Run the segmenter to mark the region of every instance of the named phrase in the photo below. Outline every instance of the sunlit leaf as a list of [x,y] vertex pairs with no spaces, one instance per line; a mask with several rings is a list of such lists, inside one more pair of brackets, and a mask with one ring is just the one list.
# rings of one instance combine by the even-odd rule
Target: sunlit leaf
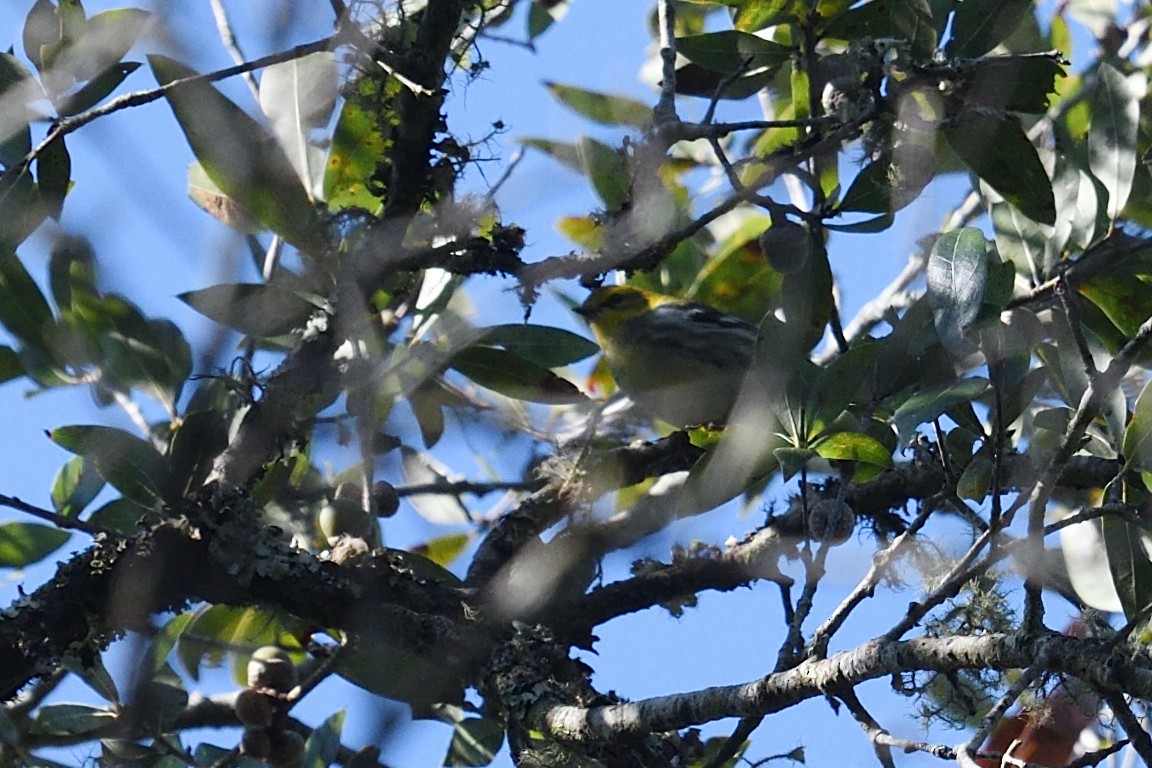
[[1142,472],[1152,472],[1152,382],[1144,386],[1134,405],[1132,415],[1123,434],[1122,454],[1129,468]]
[[376,190],[368,188],[376,174],[378,161],[385,153],[385,140],[376,121],[376,116],[362,105],[357,98],[347,98],[343,105],[333,133],[323,184],[323,195],[331,211],[354,207],[375,213],[383,203]]
[[890,451],[874,437],[858,432],[838,432],[818,441],[813,447],[817,454],[825,459],[861,462],[885,468],[894,466]]
[[620,153],[608,146],[589,137],[583,137],[577,146],[582,168],[607,209],[613,211],[619,210],[628,201],[631,182],[625,162]]
[[74,517],[84,510],[104,486],[104,482],[100,477],[92,461],[87,460],[82,456],[76,455],[64,464],[55,476],[51,490],[51,499],[55,510],[61,515]]
[[582,173],[584,169],[578,147],[569,143],[537,138],[524,138],[519,141],[524,146],[537,149],[552,157],[571,169]]
[[[469,523],[471,519],[467,511],[457,497],[451,494],[434,491],[421,494],[410,494],[406,498],[423,518],[437,525],[457,525]],[[405,480],[408,485],[427,486],[435,487],[448,485],[449,481],[447,470],[427,454],[419,452],[407,447],[401,447],[401,460]]]
[[1089,164],[1093,175],[1103,184],[1109,195],[1107,210],[1110,221],[1116,219],[1126,203],[1132,186],[1136,164],[1136,144],[1140,106],[1126,78],[1109,63],[1102,61],[1097,71],[1097,83],[1091,93],[1092,121],[1088,136]]
[[204,171],[203,167],[198,162],[190,164],[188,171],[188,195],[202,210],[238,232],[246,234],[257,234],[265,228],[248,212],[243,209],[236,201],[225,194],[215,185]]
[[938,238],[929,257],[926,269],[927,297],[932,308],[939,337],[949,348],[959,352],[967,346],[966,333],[977,317],[983,302],[987,278],[987,248],[982,231],[974,228],[964,228],[945,233]]
[[67,426],[54,429],[49,434],[52,440],[66,449],[93,462],[101,477],[126,497],[144,506],[151,507],[166,500],[169,490],[169,476],[166,462],[151,444],[124,431],[104,426]]
[[413,550],[417,554],[422,555],[438,565],[446,567],[454,561],[465,550],[472,539],[468,534],[460,533],[456,534],[450,534],[433,539]]
[[22,568],[42,560],[64,545],[70,538],[70,532],[52,526],[34,523],[16,522],[0,523],[0,568]]
[[555,82],[545,82],[545,86],[554,97],[577,113],[594,121],[607,125],[624,125],[642,128],[648,126],[652,120],[652,108],[644,103],[623,97],[613,96]]
[[[307,253],[318,253],[324,246],[324,231],[318,214],[299,179],[293,166],[276,140],[257,122],[205,81],[195,80],[170,87],[165,94],[192,149],[208,176],[224,194],[233,199],[266,227]],[[171,59],[153,54],[148,60],[160,85],[168,85],[197,75],[195,71]]]
[[272,65],[264,69],[259,88],[259,100],[261,109],[270,120],[272,129],[305,188],[310,191],[322,189],[325,168],[323,150],[311,139],[312,133],[326,128],[334,110],[338,93],[337,66],[333,52],[324,51]]

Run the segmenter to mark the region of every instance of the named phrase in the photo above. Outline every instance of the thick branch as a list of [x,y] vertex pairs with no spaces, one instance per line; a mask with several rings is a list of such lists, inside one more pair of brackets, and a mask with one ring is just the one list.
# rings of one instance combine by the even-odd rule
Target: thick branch
[[763,715],[777,712],[830,690],[841,690],[869,680],[915,671],[953,672],[968,669],[1014,670],[1032,667],[1038,658],[1050,659],[1049,672],[1077,677],[1099,691],[1122,688],[1138,698],[1152,696],[1152,659],[1146,653],[1114,654],[1108,643],[1053,634],[1032,643],[1016,635],[992,634],[976,637],[921,638],[907,641],[876,640],[824,660],[808,660],[793,668],[752,682],[599,707],[556,706],[542,712],[536,725],[548,736],[567,741],[606,740],[681,729],[724,718]]

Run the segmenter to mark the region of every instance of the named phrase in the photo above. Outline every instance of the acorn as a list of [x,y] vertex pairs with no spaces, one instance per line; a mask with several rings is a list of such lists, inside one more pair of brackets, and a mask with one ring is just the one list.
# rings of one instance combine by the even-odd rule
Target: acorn
[[370,540],[377,522],[363,510],[360,502],[338,497],[325,504],[321,509],[317,517],[317,526],[322,535],[331,543],[344,536]]
[[294,731],[281,731],[271,734],[271,744],[266,760],[269,768],[294,768],[302,765],[305,752],[305,741],[303,737]]
[[813,540],[832,546],[842,544],[849,539],[855,527],[856,515],[850,506],[843,501],[832,499],[825,499],[815,502],[808,510],[807,526],[809,535]]
[[240,749],[243,754],[258,760],[263,760],[268,757],[272,746],[272,740],[268,730],[262,727],[247,727],[243,732],[240,743]]
[[375,503],[377,516],[384,518],[393,516],[398,510],[400,502],[400,498],[395,487],[390,483],[386,481],[379,481],[373,485],[373,495]]
[[275,712],[275,700],[270,696],[252,688],[246,688],[238,691],[233,706],[237,717],[244,726],[266,727],[272,724]]
[[298,684],[298,673],[287,653],[275,646],[264,646],[253,652],[247,666],[247,683],[249,688],[271,690],[281,693],[288,693]]
[[773,224],[762,232],[758,239],[759,246],[765,258],[773,269],[782,274],[790,274],[800,271],[810,260],[812,245],[810,233],[803,225],[787,220],[782,216],[774,217]]

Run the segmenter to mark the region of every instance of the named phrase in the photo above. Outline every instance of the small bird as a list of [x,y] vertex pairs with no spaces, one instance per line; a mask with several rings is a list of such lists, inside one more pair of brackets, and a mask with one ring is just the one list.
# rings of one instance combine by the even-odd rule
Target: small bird
[[757,328],[743,320],[704,305],[629,286],[605,286],[596,288],[576,310],[593,330],[617,384],[643,412],[679,427],[726,423],[756,350]]

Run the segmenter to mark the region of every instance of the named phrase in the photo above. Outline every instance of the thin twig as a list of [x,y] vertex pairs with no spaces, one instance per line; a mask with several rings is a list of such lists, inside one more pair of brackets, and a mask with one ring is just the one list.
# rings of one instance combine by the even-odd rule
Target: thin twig
[[654,109],[654,119],[658,129],[666,125],[674,125],[679,122],[675,104],[676,82],[675,11],[671,0],[658,0],[658,14],[660,54],[662,62],[662,76],[659,101]]
[[926,504],[911,524],[886,547],[873,555],[872,564],[868,572],[856,586],[850,595],[845,598],[813,634],[806,650],[806,657],[825,657],[829,643],[832,637],[840,628],[854,609],[866,599],[874,595],[875,588],[888,572],[892,563],[913,540],[926,523],[934,510]]
[[1130,743],[1145,765],[1152,765],[1152,739],[1139,720],[1133,712],[1123,694],[1116,692],[1104,692],[1104,698],[1114,715],[1126,732]]
[[884,768],[896,768],[891,752],[891,745],[886,737],[892,736],[867,710],[859,699],[854,689],[846,688],[833,694],[848,708],[850,713],[864,731],[872,744],[878,760]]
[[279,63],[305,57],[313,53],[329,50],[336,41],[336,36],[330,36],[234,66],[212,72],[178,79],[156,88],[125,94],[99,106],[77,115],[60,120],[48,133],[45,138],[30,151],[19,164],[10,169],[4,175],[25,168],[33,161],[55,140],[71,133],[97,119],[122,110],[143,105],[158,100],[174,89],[194,82],[214,82]]
[[978,750],[1000,722],[1008,710],[1031,684],[1037,679],[1041,672],[1047,665],[1047,659],[1040,658],[1036,664],[1025,670],[1020,676],[989,710],[982,720],[980,725],[965,744],[965,751],[973,751]]
[[51,523],[59,528],[84,532],[91,536],[96,536],[101,534],[114,535],[111,531],[93,523],[75,518],[62,515],[27,503],[16,497],[0,495],[0,506],[5,506],[25,513]]
[[[222,0],[209,0],[212,9],[218,33],[225,48],[236,64],[244,63],[245,57],[239,47],[224,5]],[[245,72],[241,75],[255,98],[259,100],[259,90],[258,85],[251,72]]]

